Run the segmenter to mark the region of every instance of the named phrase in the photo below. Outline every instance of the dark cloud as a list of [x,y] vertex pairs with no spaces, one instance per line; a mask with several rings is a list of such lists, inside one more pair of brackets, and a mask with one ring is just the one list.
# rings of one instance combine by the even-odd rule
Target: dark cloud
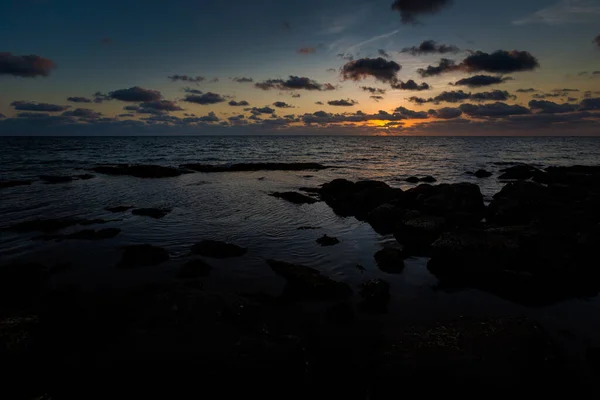
[[43,103],[39,103],[27,101],[15,101],[10,104],[16,110],[24,111],[47,112],[58,112],[67,110],[70,106],[57,105],[53,104]]
[[567,94],[557,93],[537,93],[532,96],[535,99],[542,99],[553,98],[564,97],[568,96]]
[[125,114],[120,114],[117,116],[122,117],[126,117],[130,118],[135,116],[135,114],[129,113],[123,113]]
[[337,72],[337,69],[333,68],[329,68],[325,71],[328,72]]
[[187,87],[183,88],[184,92],[192,94],[203,94],[203,92],[199,90]]
[[466,86],[474,88],[476,87],[480,87],[499,84],[513,79],[509,77],[502,77],[486,75],[476,75],[471,77],[462,79],[454,83],[455,86]]
[[428,99],[420,97],[414,96],[410,96],[412,97],[408,98],[409,101],[419,105],[422,105],[428,102],[432,99]]
[[528,108],[518,105],[510,105],[500,102],[482,105],[468,104],[462,104],[459,108],[467,115],[475,117],[503,117],[513,115],[531,114],[531,112]]
[[359,87],[364,91],[366,91],[373,94],[384,94],[386,93],[386,89],[377,88],[364,86]]
[[579,76],[585,76],[589,75],[589,72],[587,71],[584,71],[580,72],[576,75]]
[[[580,110],[584,111],[599,110],[600,110],[600,98],[586,98],[581,101],[580,106]],[[600,92],[595,92],[598,93]]]
[[578,100],[577,98],[573,97],[569,97],[568,96],[567,101],[572,102],[574,102]]
[[521,89],[517,89],[516,92],[521,93],[529,93],[536,92],[537,90],[533,88],[519,88]]
[[232,100],[227,103],[231,106],[249,106],[249,103],[247,101],[243,100],[239,101]]
[[413,80],[412,79],[405,82],[401,81],[396,82],[392,84],[392,88],[395,89],[407,90],[418,91],[428,90],[431,89],[430,85],[424,82],[420,84],[418,84]]
[[596,76],[600,76],[600,70],[596,71],[594,71],[593,70],[592,75]]
[[295,98],[299,98],[302,96],[298,93],[295,93],[290,97]]
[[323,105],[324,103],[320,101],[315,102],[316,105]]
[[310,79],[306,77],[289,76],[289,79],[285,80],[279,79],[271,79],[261,82],[255,83],[255,86],[263,90],[277,89],[282,90],[298,90],[302,89],[305,90],[324,91],[335,90],[335,87],[329,83],[322,84]]
[[436,54],[456,53],[460,51],[460,49],[453,45],[438,44],[432,40],[423,41],[419,46],[406,47],[400,51],[403,53],[409,53],[415,56],[419,55]]
[[[216,114],[215,113],[211,111],[206,116],[196,117],[192,119],[195,121],[189,120],[187,121],[190,122],[198,122],[196,121],[203,122],[217,122],[221,120],[216,116]],[[186,120],[185,118],[184,121]]]
[[0,52],[0,75],[11,75],[21,77],[26,77],[49,76],[52,70],[56,68],[55,64],[52,60],[36,55],[15,56],[8,52]]
[[376,114],[367,114],[361,111],[358,111],[353,114],[346,113],[342,114],[338,114],[328,113],[324,111],[319,111],[312,113],[308,113],[300,116],[301,120],[306,124],[324,124],[347,123],[351,123],[364,122],[372,120],[398,121],[406,119],[408,118],[397,113],[393,114],[381,110]]
[[232,81],[239,83],[249,83],[253,82],[253,80],[252,78],[242,77],[235,77],[231,79],[234,80]]
[[424,119],[428,118],[428,113],[424,111],[418,111],[410,110],[402,106],[397,108],[394,111],[395,113],[404,117],[408,119]]
[[302,47],[297,50],[297,53],[302,54],[312,54],[316,53],[316,48],[314,47]]
[[336,57],[343,59],[347,61],[353,61],[355,56],[349,53],[340,53],[336,55],[338,56]]
[[370,98],[378,102],[384,99],[384,97],[380,95],[371,95]]
[[131,106],[127,106],[123,107],[124,110],[129,111],[135,111],[139,110],[140,107],[136,105],[129,105]]
[[434,97],[429,99],[414,97],[409,98],[409,101],[419,104],[430,103],[438,104],[443,102],[454,103],[462,102],[468,100],[472,100],[480,102],[485,101],[504,101],[517,98],[506,91],[495,90],[488,92],[473,93],[460,90],[457,91],[445,91]]
[[212,83],[214,83],[219,82],[219,78],[217,77],[213,78],[209,81]]
[[86,119],[97,119],[102,117],[103,115],[102,113],[94,111],[90,109],[82,108],[77,108],[77,109],[69,111],[62,113],[62,116],[70,117],[74,117]]
[[183,101],[194,103],[202,105],[215,104],[220,103],[226,101],[224,97],[219,94],[214,93],[208,92],[200,95],[190,94],[186,95]]
[[387,83],[393,83],[397,81],[397,73],[401,70],[401,66],[395,62],[386,60],[383,58],[379,57],[377,58],[364,58],[353,61],[350,61],[343,66],[341,73],[344,80],[350,80],[359,81],[371,76],[375,78],[375,80]]
[[528,105],[529,105],[530,109],[542,113],[549,113],[551,114],[564,113],[576,111],[576,106],[567,103],[561,104],[549,101],[541,100],[531,100]]
[[174,82],[179,81],[189,82],[196,83],[204,81],[206,79],[202,76],[196,76],[194,77],[186,75],[172,75],[167,78]]
[[428,77],[440,75],[444,73],[449,72],[455,71],[459,68],[454,61],[446,58],[442,58],[437,66],[430,65],[425,68],[418,68],[417,73],[422,77]]
[[505,101],[510,99],[514,99],[517,97],[513,95],[506,91],[494,90],[490,92],[485,92],[475,93],[471,94],[470,99],[477,101]]
[[108,96],[113,99],[129,102],[147,102],[160,100],[162,96],[160,92],[155,90],[144,89],[140,87],[137,86],[126,89],[122,89],[110,92],[109,92]]
[[442,119],[454,119],[460,117],[463,113],[461,109],[457,108],[444,107],[446,108],[441,108],[437,110],[431,110],[430,109],[429,114],[435,117]]
[[553,89],[552,92],[557,93],[566,93],[575,92],[579,92],[579,89],[568,88],[564,88],[562,89]]
[[280,101],[277,101],[273,103],[273,107],[274,106],[278,108],[294,108],[293,106],[284,102]]
[[5,114],[0,113],[0,119],[3,119],[7,117],[4,115]]
[[164,112],[177,111],[181,111],[184,109],[178,106],[176,102],[168,100],[158,100],[154,101],[142,103],[138,106],[142,109],[160,111]]
[[519,51],[515,50],[509,51],[499,50],[490,54],[479,51],[475,52],[464,59],[461,65],[461,69],[470,72],[476,72],[483,71],[493,73],[510,73],[524,71],[530,71],[539,67],[539,63],[537,59],[527,51]]
[[83,97],[69,97],[68,96],[67,101],[77,103],[91,103],[92,101],[93,100]]
[[382,57],[386,58],[390,58],[390,55],[383,49],[378,49],[378,55],[380,55]]
[[416,23],[418,18],[424,15],[437,13],[443,8],[449,6],[452,2],[452,0],[395,0],[392,6],[392,10],[397,10],[400,14],[402,23]]
[[471,94],[460,90],[458,91],[445,91],[441,93],[433,98],[428,100],[428,102],[438,103],[443,102],[455,103],[460,102],[467,100],[471,98]]
[[260,108],[254,107],[250,109],[245,109],[246,111],[250,111],[251,113],[255,115],[262,114],[271,114],[275,113],[276,110],[267,106]]
[[94,99],[94,103],[103,103],[101,102],[112,100],[112,99],[108,94],[100,93],[102,92],[97,92],[93,94]]
[[230,117],[227,118],[230,123],[234,125],[244,125],[248,124],[248,122],[245,117],[244,115],[239,115]]
[[19,118],[30,119],[45,119],[51,116],[47,113],[25,112],[21,112],[17,114],[18,119]]
[[343,99],[339,100],[335,100],[329,101],[327,103],[331,106],[338,106],[349,107],[358,104],[355,100],[349,99]]

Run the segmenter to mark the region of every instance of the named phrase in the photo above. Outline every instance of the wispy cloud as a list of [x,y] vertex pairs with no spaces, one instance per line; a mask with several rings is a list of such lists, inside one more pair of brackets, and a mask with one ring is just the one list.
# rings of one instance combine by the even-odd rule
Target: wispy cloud
[[597,21],[600,14],[600,0],[562,0],[555,4],[537,11],[530,16],[520,19],[514,20],[512,24],[519,25],[523,25],[533,23],[539,23],[553,25],[560,25],[564,24],[592,22]]
[[390,32],[375,36],[349,47],[346,51],[346,52],[351,54],[356,52],[365,45],[390,37],[398,33],[400,31],[397,29]]

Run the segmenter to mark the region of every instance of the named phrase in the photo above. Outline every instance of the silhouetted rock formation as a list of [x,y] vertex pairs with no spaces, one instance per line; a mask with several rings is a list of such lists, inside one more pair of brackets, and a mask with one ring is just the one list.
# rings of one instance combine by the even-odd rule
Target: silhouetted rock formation
[[325,233],[324,235],[316,240],[316,242],[320,245],[324,247],[331,246],[333,246],[340,243],[340,242],[337,238],[328,236]]
[[285,200],[295,204],[312,204],[318,201],[313,198],[296,192],[276,192],[271,194],[271,196]]
[[190,163],[181,165],[182,168],[186,168],[198,172],[234,172],[257,171],[267,170],[274,171],[291,171],[314,170],[320,170],[330,168],[332,168],[318,163],[242,163],[227,165],[216,165],[197,163]]
[[486,178],[492,176],[492,173],[483,169],[479,169],[473,174],[478,178]]
[[192,253],[213,258],[230,258],[243,256],[248,250],[234,244],[220,241],[210,240],[204,240],[194,245],[191,248]]
[[535,174],[540,172],[540,170],[530,165],[522,164],[500,170],[504,173],[498,177],[498,179],[505,180],[526,180],[532,178]]

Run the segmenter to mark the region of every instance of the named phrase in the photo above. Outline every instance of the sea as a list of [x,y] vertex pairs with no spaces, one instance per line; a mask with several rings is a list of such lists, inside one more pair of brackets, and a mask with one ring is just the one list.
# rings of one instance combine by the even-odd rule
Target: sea
[[[283,260],[315,268],[333,279],[349,283],[356,291],[360,283],[373,278],[383,278],[391,284],[390,316],[415,321],[454,317],[501,315],[533,317],[573,347],[576,356],[590,344],[600,345],[600,302],[595,298],[570,299],[554,304],[532,307],[469,288],[442,290],[427,269],[427,258],[409,258],[401,275],[386,274],[377,268],[372,255],[381,248],[395,243],[394,237],[377,234],[369,225],[354,218],[337,216],[324,202],[305,205],[296,205],[268,195],[276,191],[297,191],[299,187],[316,187],[337,178],[356,180],[375,179],[403,189],[414,187],[404,180],[410,176],[434,176],[438,183],[470,182],[478,184],[487,202],[506,184],[497,179],[500,169],[521,162],[543,167],[553,165],[600,165],[600,138],[580,137],[393,137],[257,136],[200,137],[0,137],[0,180],[25,179],[37,180],[32,185],[0,189],[0,266],[16,262],[35,261],[50,265],[68,265],[65,270],[53,277],[52,285],[74,285],[84,290],[120,287],[174,279],[180,266],[190,259],[190,247],[204,238],[226,241],[248,248],[246,256],[224,260],[208,260],[213,269],[203,283],[206,288],[225,288],[236,292],[278,294],[285,283],[267,266],[266,259]],[[93,179],[46,185],[38,179],[38,175],[76,175],[97,164],[123,163],[174,166],[191,162],[217,164],[248,162],[315,162],[334,167],[319,171],[279,171],[194,173],[172,178],[152,179],[96,174]],[[85,228],[120,228],[122,233],[111,239],[96,241],[73,240],[53,241],[35,240],[39,233],[15,233],[2,230],[7,226],[30,219],[60,217],[100,218],[113,221]],[[169,250],[172,260],[157,266],[126,270],[116,268],[125,244],[155,244]],[[161,219],[104,211],[105,207],[119,206],[171,208],[172,212]],[[338,238],[341,244],[331,247],[320,247],[315,240],[324,234]],[[467,173],[482,168],[494,173],[491,178],[479,179]],[[72,227],[63,232],[77,231],[83,227]],[[308,226],[316,229],[298,230]]]

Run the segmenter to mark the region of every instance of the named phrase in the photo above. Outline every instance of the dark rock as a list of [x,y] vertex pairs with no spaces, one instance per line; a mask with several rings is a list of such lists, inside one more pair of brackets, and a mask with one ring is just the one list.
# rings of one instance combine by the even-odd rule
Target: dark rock
[[50,269],[41,264],[33,262],[27,263],[16,263],[0,266],[0,316],[5,309],[18,309],[31,307],[38,299],[50,274]]
[[40,175],[39,178],[49,184],[66,183],[73,181],[73,178],[70,176],[60,176],[44,175]]
[[305,226],[301,226],[296,229],[298,230],[313,230],[322,229],[319,227]]
[[422,214],[418,212],[411,212],[406,214],[403,222],[398,226],[394,232],[394,236],[399,243],[403,245],[403,252],[415,256],[425,256],[429,255],[430,246],[441,234],[447,226],[447,221],[444,217],[440,217]]
[[95,219],[89,220],[82,220],[79,224],[79,225],[86,226],[96,224],[102,224],[110,222],[117,222],[122,220],[120,219],[115,219],[107,220],[99,218]]
[[0,180],[0,189],[5,188],[20,186],[27,185],[29,185],[33,182],[30,180]]
[[413,183],[419,183],[420,181],[420,179],[419,178],[415,176],[411,176],[411,177],[405,179],[406,182]]
[[274,260],[268,260],[269,266],[279,275],[287,280],[286,295],[293,297],[311,298],[315,299],[324,300],[350,296],[352,292],[349,286],[344,283],[335,281],[321,274],[318,270],[305,266]]
[[63,238],[66,239],[92,240],[100,240],[112,238],[118,235],[122,231],[117,228],[107,228],[105,229],[101,229],[97,231],[93,230],[84,230],[72,233],[64,236]]
[[327,319],[331,322],[338,325],[348,325],[352,324],[355,318],[355,313],[352,304],[346,302],[342,302],[332,306],[327,309],[326,314]]
[[374,310],[381,311],[385,310],[389,301],[390,295],[390,286],[387,281],[380,279],[373,279],[361,284],[361,289],[360,294],[363,299],[363,305],[367,308]]
[[227,258],[244,256],[248,249],[237,246],[237,245],[220,241],[210,240],[204,240],[194,245],[191,248],[192,253],[213,258]]
[[88,180],[94,178],[95,176],[91,174],[78,174],[80,175],[75,175],[74,178],[76,178],[80,180]]
[[460,220],[470,218],[477,221],[481,220],[485,210],[485,206],[483,201],[483,197],[478,186],[470,183],[458,183],[456,184],[446,184],[436,185],[430,196],[424,196],[421,203],[421,209],[426,212],[435,215],[444,216],[448,218],[456,217]]
[[275,192],[270,195],[277,198],[280,198],[295,204],[312,204],[318,201],[315,199],[297,192]]
[[366,270],[365,267],[359,264],[358,263],[355,267],[360,271],[361,271],[361,273],[365,271]]
[[499,193],[495,194],[493,199],[487,209],[486,218],[489,223],[504,225],[516,225],[529,223],[550,206],[553,202],[550,189],[540,184],[531,182],[511,182],[504,186]]
[[128,211],[129,210],[133,208],[133,206],[129,206],[121,205],[123,206],[107,207],[104,210],[115,213]]
[[432,176],[426,176],[422,178],[420,178],[419,182],[432,183],[437,182],[437,179]]
[[299,190],[302,191],[309,193],[313,193],[317,194],[320,192],[320,188],[316,187],[300,187]]
[[313,170],[320,170],[330,168],[330,167],[315,163],[243,163],[227,165],[215,165],[207,164],[192,163],[180,165],[181,167],[190,169],[199,172],[234,172],[257,171],[265,170],[274,171],[290,171]]
[[182,171],[176,168],[153,165],[143,165],[121,164],[116,164],[114,165],[102,165],[91,168],[92,171],[108,175],[125,175],[143,178],[156,178],[175,177],[181,175]]
[[332,246],[340,243],[340,242],[337,238],[328,236],[325,234],[320,238],[315,241],[322,246]]
[[391,248],[385,248],[378,251],[374,256],[375,259],[380,269],[385,272],[390,273],[399,273],[403,271],[404,267],[404,258],[403,253],[399,250]]
[[367,216],[366,220],[373,228],[377,232],[381,234],[386,234],[393,233],[396,228],[402,223],[402,218],[404,217],[406,210],[395,205],[387,203],[380,206],[371,211]]
[[8,227],[7,230],[17,232],[35,232],[33,231],[50,232],[60,230],[72,226],[80,224],[85,220],[77,218],[55,218],[51,219],[38,219],[22,222]]
[[204,261],[199,259],[194,259],[196,260],[191,260],[182,266],[178,273],[178,277],[182,279],[193,279],[201,277],[207,276],[212,268],[209,264]]
[[147,244],[137,244],[133,245],[125,246],[121,260],[117,266],[121,268],[133,268],[143,266],[152,266],[160,264],[169,260],[169,253],[164,248]]
[[478,178],[486,178],[492,176],[492,173],[483,169],[479,169],[473,174]]
[[532,178],[536,173],[540,172],[540,170],[530,165],[522,164],[500,170],[504,173],[497,178],[503,180],[505,179],[512,180],[526,180]]
[[162,218],[172,211],[171,209],[149,208],[141,208],[137,209],[133,209],[132,212],[133,215],[146,216],[152,217],[153,218],[158,219]]

